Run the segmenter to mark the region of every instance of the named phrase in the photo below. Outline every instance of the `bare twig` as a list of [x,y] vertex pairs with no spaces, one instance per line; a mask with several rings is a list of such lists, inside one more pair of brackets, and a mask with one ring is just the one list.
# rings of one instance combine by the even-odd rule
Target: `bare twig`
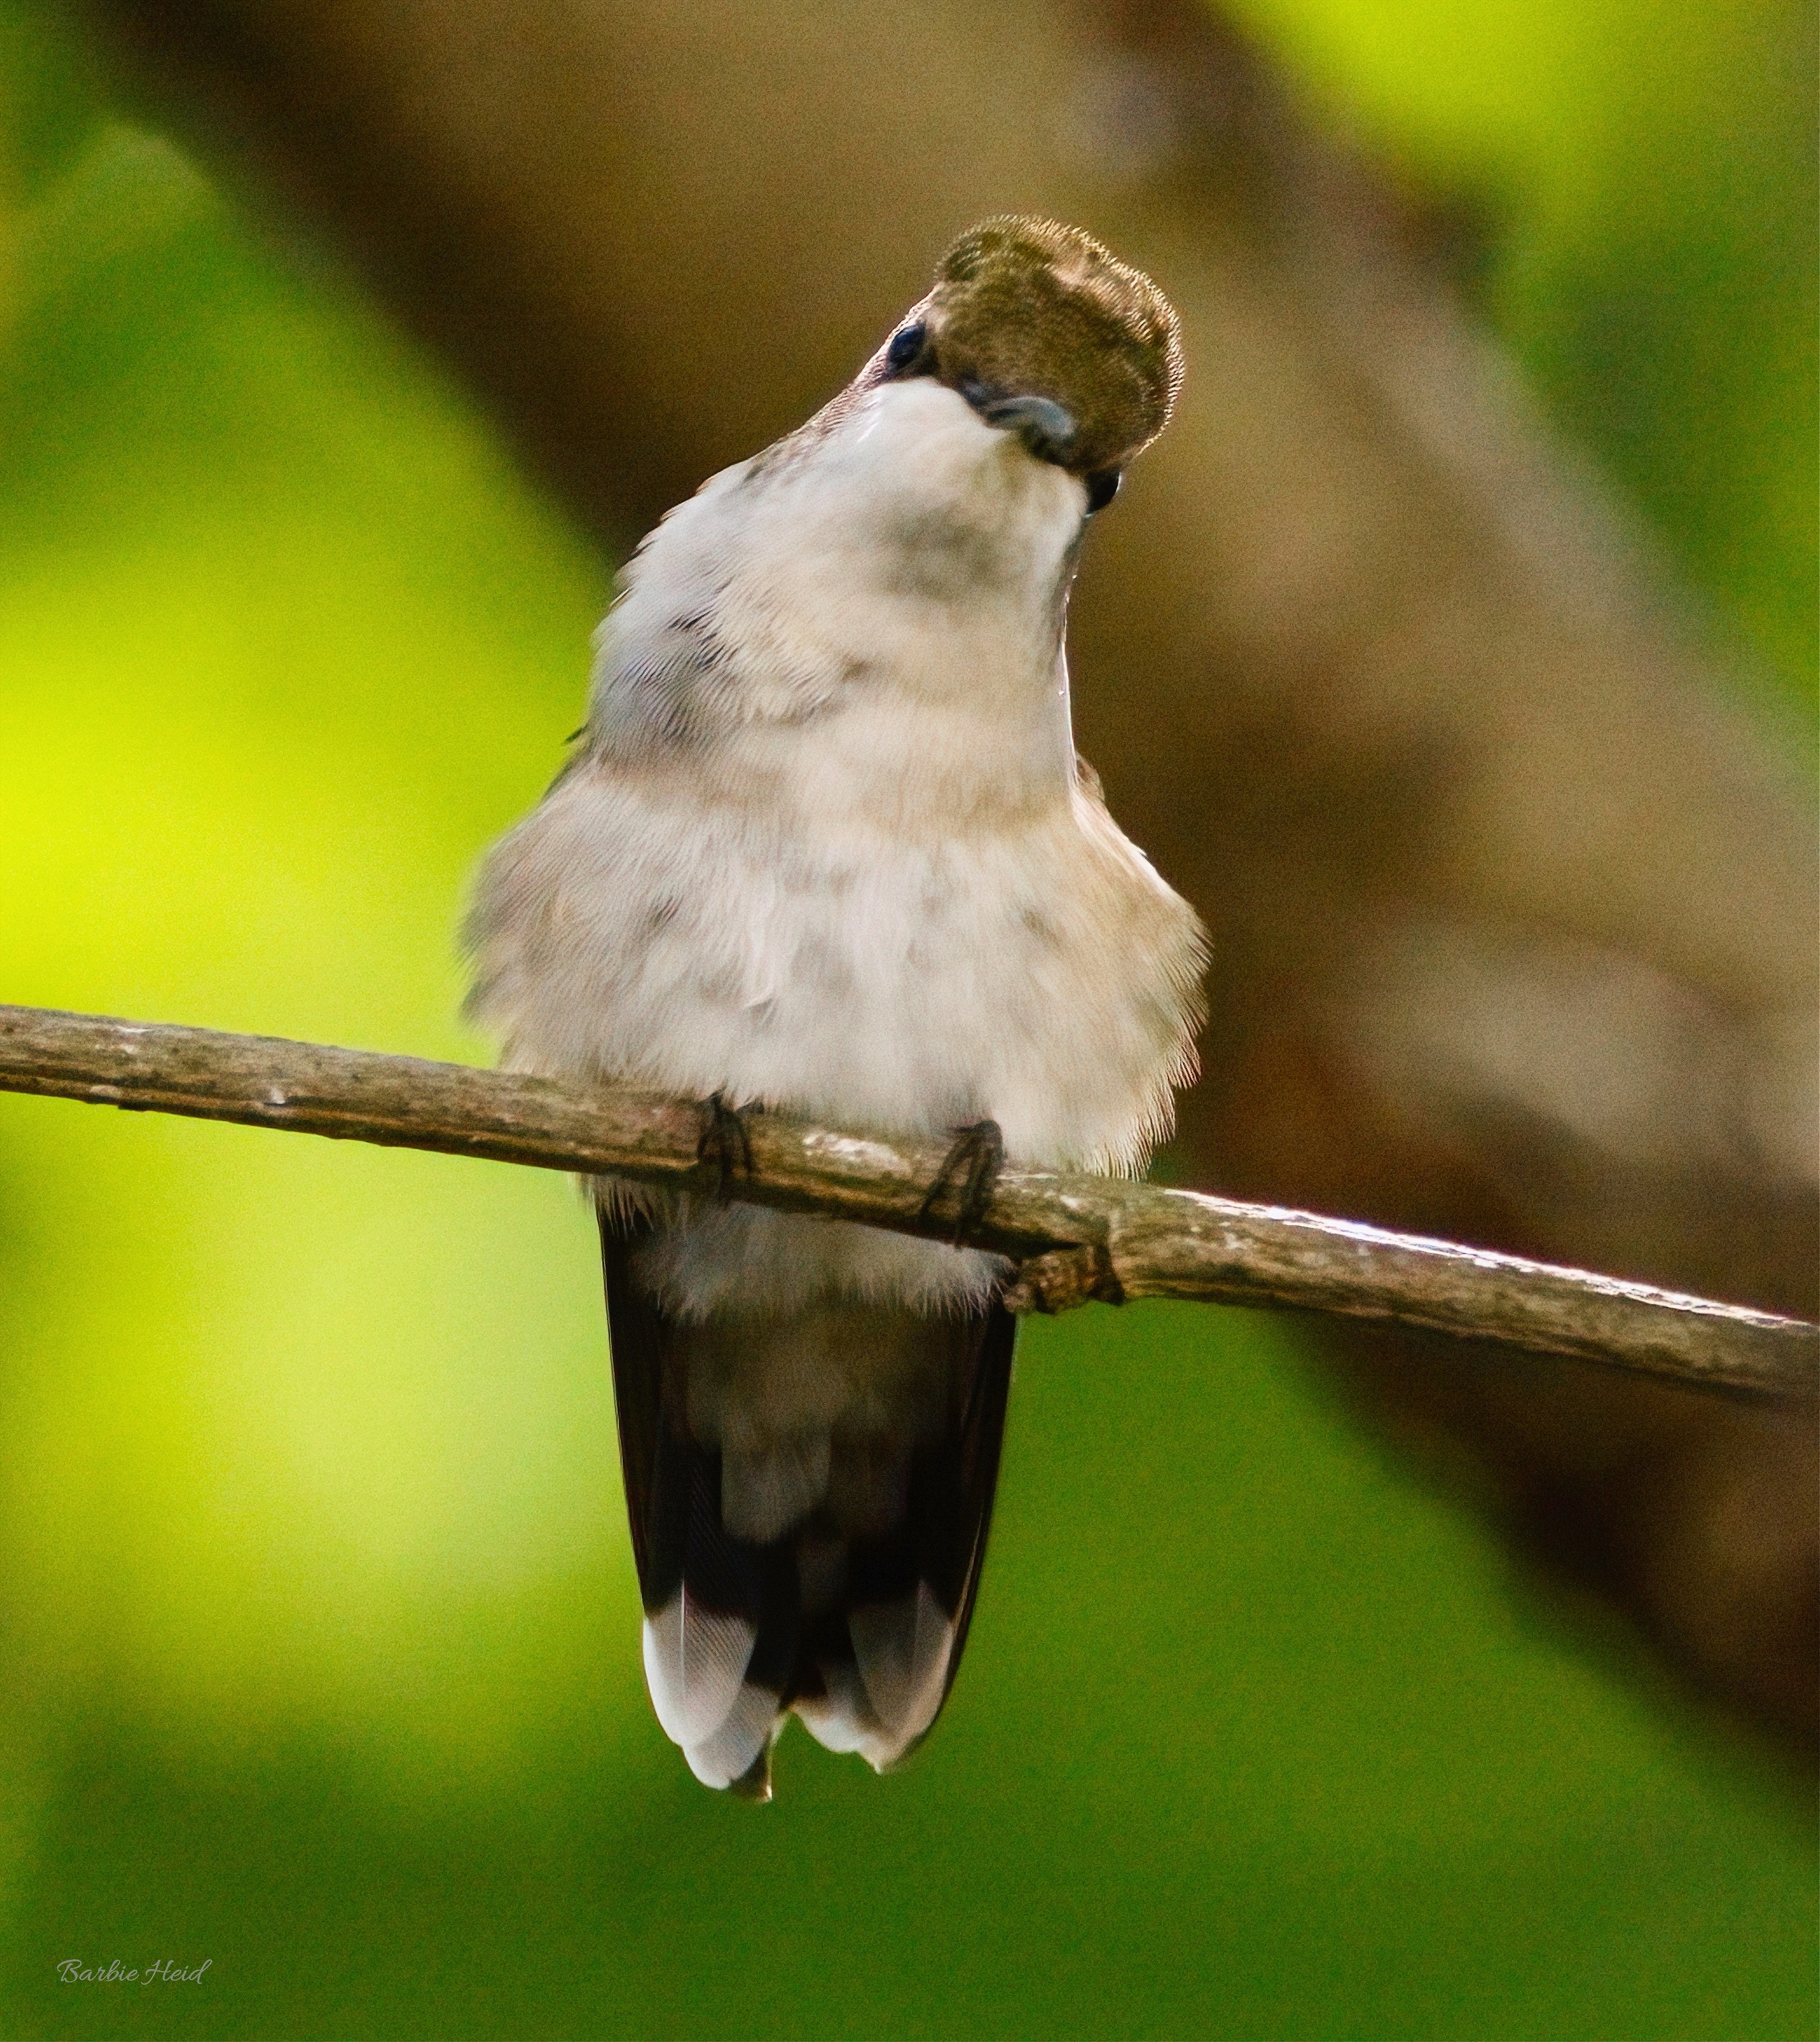
[[[1820,1389],[1820,1329],[1804,1322],[1503,1255],[1304,1213],[1076,1173],[1002,1172],[975,1241],[1019,1264],[1008,1299],[1017,1310],[1053,1311],[1091,1301],[1151,1297],[1301,1308],[1405,1323],[1728,1389],[1811,1397]],[[700,1107],[689,1100],[617,1084],[583,1089],[532,1076],[317,1045],[16,1007],[0,1007],[0,1088],[671,1185],[699,1183]],[[947,1231],[953,1216],[924,1206],[946,1153],[942,1143],[853,1133],[778,1115],[751,1123],[751,1169],[732,1180],[733,1195],[768,1206],[930,1236]]]

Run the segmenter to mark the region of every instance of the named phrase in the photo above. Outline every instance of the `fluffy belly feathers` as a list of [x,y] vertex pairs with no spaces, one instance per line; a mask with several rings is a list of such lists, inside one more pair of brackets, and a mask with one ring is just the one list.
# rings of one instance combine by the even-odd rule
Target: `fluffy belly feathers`
[[507,1064],[550,1075],[624,1077],[702,1097],[712,1093],[904,1133],[935,1134],[982,1117],[998,1121],[1013,1161],[1119,1170],[1136,1167],[1168,1122],[1171,1089],[1190,1076],[1203,940],[1192,910],[1167,889],[1087,789],[1013,829],[942,839],[851,828],[786,830],[734,805],[709,805],[682,789],[637,786],[610,766],[589,761],[499,845],[485,869],[471,927],[480,965],[475,1011],[503,1034]]

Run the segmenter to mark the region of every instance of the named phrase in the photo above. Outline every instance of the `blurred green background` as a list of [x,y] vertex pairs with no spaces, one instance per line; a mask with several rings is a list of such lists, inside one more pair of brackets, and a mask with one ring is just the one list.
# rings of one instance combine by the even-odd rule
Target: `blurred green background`
[[[1627,1677],[1591,1628],[1531,1604],[1487,1539],[1353,1435],[1302,1371],[1291,1328],[1260,1317],[1144,1307],[1027,1329],[981,1618],[942,1731],[907,1771],[884,1782],[791,1736],[767,1811],[698,1790],[652,1719],[642,1684],[590,1222],[556,1176],[0,1098],[1,2032],[8,2036],[570,2035],[1807,2037],[1816,2022],[1814,1833],[1795,1786],[1768,1760]],[[117,118],[55,10],[1,0],[0,998],[483,1060],[459,1027],[453,923],[478,851],[541,790],[575,721],[610,571],[537,496],[457,392],[384,325],[323,254],[255,226],[170,143]],[[1814,484],[1810,27],[1777,5],[1664,0],[1248,0],[1243,11],[1332,109],[1433,188],[1467,192],[1499,226],[1488,300],[1550,404],[1637,497],[1717,616],[1759,653],[1760,706],[1798,744],[1813,727]],[[60,1986],[63,1958],[212,1965],[200,1985]]]

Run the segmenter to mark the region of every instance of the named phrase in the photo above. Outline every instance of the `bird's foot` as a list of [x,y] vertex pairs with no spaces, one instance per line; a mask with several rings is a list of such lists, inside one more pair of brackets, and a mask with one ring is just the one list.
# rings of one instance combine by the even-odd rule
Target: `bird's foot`
[[920,1208],[920,1216],[930,1216],[946,1193],[958,1188],[960,1199],[950,1242],[958,1248],[979,1227],[990,1206],[993,1189],[1004,1161],[1004,1145],[1000,1126],[989,1118],[954,1130],[956,1138]]
[[721,1205],[728,1202],[736,1168],[748,1179],[754,1175],[753,1157],[746,1115],[759,1110],[755,1104],[734,1109],[726,1104],[723,1093],[717,1091],[698,1105],[701,1124],[696,1152],[698,1165],[716,1172],[716,1197]]

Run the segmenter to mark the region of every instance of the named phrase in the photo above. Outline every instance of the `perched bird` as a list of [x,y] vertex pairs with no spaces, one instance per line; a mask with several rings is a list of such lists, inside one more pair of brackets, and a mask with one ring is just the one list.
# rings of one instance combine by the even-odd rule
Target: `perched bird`
[[[902,1134],[959,1133],[940,1193],[976,1217],[1001,1155],[1019,1164],[1135,1171],[1172,1121],[1173,1088],[1191,1076],[1205,939],[1197,918],[1116,828],[1072,740],[1063,629],[1085,522],[1115,495],[1123,465],[1163,427],[1181,377],[1176,316],[1157,287],[1077,229],[1008,216],[970,231],[942,258],[935,283],[846,389],[797,431],[708,481],[639,547],[599,634],[587,725],[543,803],[489,854],[468,926],[478,970],[471,1011],[502,1035],[508,1066],[555,1076],[632,1080],[704,1099],[705,1154],[737,1161],[743,1108],[767,1106]],[[980,1576],[1004,1424],[1015,1325],[1000,1300],[1007,1264],[967,1247],[602,1180],[596,1184],[625,1483],[643,1604],[644,1668],[657,1717],[705,1784],[768,1798],[770,1749],[792,1710],[824,1746],[889,1766],[928,1731],[955,1676]]]

